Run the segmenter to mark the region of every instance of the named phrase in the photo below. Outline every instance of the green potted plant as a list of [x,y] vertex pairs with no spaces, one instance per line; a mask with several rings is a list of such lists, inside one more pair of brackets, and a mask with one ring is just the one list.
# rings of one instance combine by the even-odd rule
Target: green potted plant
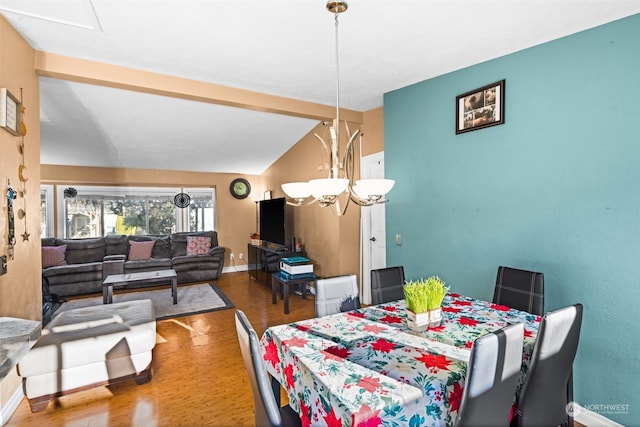
[[416,281],[407,281],[403,287],[407,309],[407,322],[409,327],[414,330],[423,331],[430,327],[434,327],[440,324],[441,320],[441,305],[444,297],[449,289],[446,285],[444,281],[437,276],[431,276],[426,279],[422,278]]

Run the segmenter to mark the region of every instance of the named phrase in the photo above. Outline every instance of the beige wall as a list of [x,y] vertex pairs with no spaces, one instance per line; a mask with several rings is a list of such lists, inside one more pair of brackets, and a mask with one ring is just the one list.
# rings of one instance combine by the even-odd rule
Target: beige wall
[[[234,265],[229,259],[229,253],[234,252],[237,256],[240,252],[246,255],[247,244],[251,233],[255,232],[256,226],[255,203],[252,196],[263,194],[262,177],[235,174],[133,169],[77,167],[50,165],[42,165],[42,183],[57,185],[109,185],[152,186],[205,187],[216,187],[217,227],[219,244],[227,249],[225,256],[225,267]],[[232,180],[239,177],[245,178],[251,183],[252,191],[250,197],[240,200],[234,198],[229,191],[229,187]],[[243,265],[245,261],[240,261],[236,255],[235,266]]]
[[[314,261],[316,274],[325,277],[344,274],[359,274],[360,258],[360,207],[350,202],[344,216],[337,216],[332,212],[330,207],[322,208],[316,204],[300,207],[293,207],[287,212],[293,214],[294,233],[304,247],[309,258]],[[285,196],[280,186],[284,182],[307,180],[326,177],[326,172],[317,170],[328,160],[323,154],[322,147],[313,134],[324,135],[324,126],[320,124],[297,144],[274,163],[264,174],[265,188],[272,190],[274,198]],[[384,146],[383,123],[383,108],[363,113],[364,123],[350,123],[351,131],[360,128],[363,133],[362,155],[367,155],[382,151]],[[359,173],[359,166],[356,161],[356,177]],[[359,152],[360,148],[358,143],[355,147],[355,153]],[[346,140],[346,136],[342,135],[341,146]]]
[[[39,92],[38,79],[34,71],[33,64],[34,51],[2,17],[0,17],[0,87],[6,88],[19,99],[22,90],[23,103],[26,108],[24,121],[27,126],[27,133],[24,139],[24,164],[27,168],[24,176],[29,180],[24,184],[18,180],[18,170],[23,161],[19,149],[21,139],[0,128],[0,186],[2,194],[0,228],[0,254],[9,256],[7,213],[7,178],[11,181],[12,188],[21,192],[14,201],[15,223],[17,239],[14,252],[14,259],[8,261],[8,273],[0,276],[0,317],[14,317],[41,321],[42,300],[41,289],[41,264],[39,230],[39,199],[40,161]],[[20,386],[19,378],[13,373],[0,382],[0,411],[4,412],[7,401]],[[26,214],[24,218],[18,218],[18,212],[21,208]],[[22,236],[25,231],[31,234],[25,241]]]
[[362,152],[363,156],[365,156],[384,151],[384,109],[381,107],[363,113],[363,121],[362,130],[364,137]]

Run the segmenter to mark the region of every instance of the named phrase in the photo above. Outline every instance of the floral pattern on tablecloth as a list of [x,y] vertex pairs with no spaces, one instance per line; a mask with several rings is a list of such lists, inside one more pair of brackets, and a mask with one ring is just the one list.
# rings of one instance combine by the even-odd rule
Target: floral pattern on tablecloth
[[521,385],[526,374],[540,320],[539,316],[455,294],[448,294],[443,301],[443,320],[440,326],[422,333],[409,330],[406,323],[406,305],[402,300],[329,316],[268,328],[262,338],[263,356],[270,374],[280,382],[286,390],[292,407],[300,414],[304,425],[349,426],[453,426],[460,402],[471,346],[476,338],[514,323],[524,322],[525,328]]

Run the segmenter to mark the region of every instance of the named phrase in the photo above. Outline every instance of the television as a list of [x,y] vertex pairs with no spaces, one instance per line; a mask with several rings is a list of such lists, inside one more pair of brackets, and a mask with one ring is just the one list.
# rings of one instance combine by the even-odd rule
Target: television
[[263,200],[259,202],[259,227],[260,239],[267,242],[283,246],[286,245],[287,232],[286,221],[286,198],[276,198],[274,199]]

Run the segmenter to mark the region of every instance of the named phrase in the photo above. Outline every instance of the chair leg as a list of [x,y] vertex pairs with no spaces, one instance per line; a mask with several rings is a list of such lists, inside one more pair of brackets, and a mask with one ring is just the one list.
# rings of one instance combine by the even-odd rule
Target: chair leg
[[[567,404],[574,401],[573,400],[573,371],[571,370],[568,380],[567,385]],[[566,423],[567,427],[574,427],[574,419],[571,413],[568,410],[567,415],[567,419]]]

